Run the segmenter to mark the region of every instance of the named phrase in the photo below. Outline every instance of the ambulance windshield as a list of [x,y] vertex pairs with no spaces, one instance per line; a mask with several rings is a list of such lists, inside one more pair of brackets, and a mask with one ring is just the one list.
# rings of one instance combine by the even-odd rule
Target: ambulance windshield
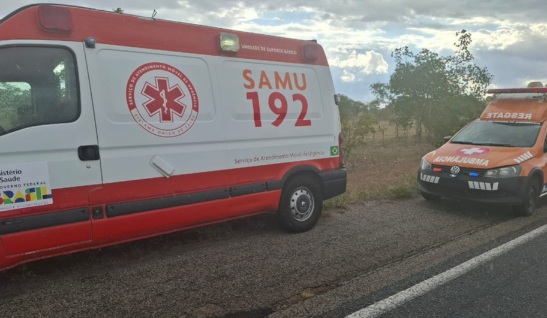
[[451,143],[481,145],[512,147],[530,147],[534,145],[541,127],[540,123],[526,123],[504,122],[480,121],[475,121],[470,124],[460,131],[451,141]]

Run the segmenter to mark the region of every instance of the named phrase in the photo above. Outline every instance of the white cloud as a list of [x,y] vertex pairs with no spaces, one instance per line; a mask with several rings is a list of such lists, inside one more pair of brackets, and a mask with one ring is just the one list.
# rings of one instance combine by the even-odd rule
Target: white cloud
[[355,74],[348,70],[344,69],[343,72],[343,73],[340,78],[343,82],[355,82],[357,78]]
[[[344,56],[337,56],[330,61],[330,65],[342,68],[345,70],[345,74],[350,73],[354,74],[358,72],[365,74],[384,74],[388,72],[388,64],[382,55],[374,51],[367,51],[364,53],[359,53],[355,50]],[[346,76],[346,82],[350,78]],[[356,80],[353,76],[352,80]]]
[[[465,28],[471,32],[473,41],[470,48],[476,58],[476,64],[487,68],[494,76],[494,84],[500,87],[519,86],[531,80],[545,80],[547,65],[547,24],[545,20],[547,0],[502,0],[490,1],[462,0],[458,1],[404,0],[373,1],[369,0],[262,0],[258,3],[254,0],[157,0],[152,2],[148,0],[57,0],[54,2],[93,7],[104,10],[111,10],[121,6],[127,14],[150,16],[155,8],[158,13],[157,18],[302,39],[316,39],[325,49],[329,62],[333,69],[333,76],[337,90],[352,98],[369,98],[369,85],[375,81],[385,81],[393,69],[393,61],[389,54],[397,47],[408,46],[414,52],[425,48],[443,55],[450,54],[455,50],[456,32]],[[21,6],[36,2],[31,0],[0,0],[0,18]]]

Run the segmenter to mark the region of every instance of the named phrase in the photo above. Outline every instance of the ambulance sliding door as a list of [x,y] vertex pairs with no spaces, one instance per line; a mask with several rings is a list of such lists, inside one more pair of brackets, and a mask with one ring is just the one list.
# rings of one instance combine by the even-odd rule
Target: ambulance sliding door
[[[225,188],[229,180],[226,165],[223,125],[218,115],[213,95],[214,87],[207,57],[181,53],[113,46],[97,43],[95,48],[86,49],[86,54],[93,93],[104,185],[102,198],[106,204],[105,210],[106,218],[93,223],[94,238],[98,243],[129,238],[161,232],[218,219],[219,209],[209,211],[203,204],[229,197]],[[198,214],[194,208],[198,202],[201,206]]]
[[91,242],[91,220],[89,206],[89,193],[101,183],[99,155],[96,148],[97,141],[82,44],[59,42],[63,44],[32,45],[20,42],[10,42],[0,47],[0,238],[8,257],[57,248],[70,249],[77,245]]

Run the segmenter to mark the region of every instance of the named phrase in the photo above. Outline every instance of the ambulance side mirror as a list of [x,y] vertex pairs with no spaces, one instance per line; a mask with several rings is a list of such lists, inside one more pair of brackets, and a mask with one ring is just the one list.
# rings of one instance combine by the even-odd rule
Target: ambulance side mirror
[[453,136],[447,136],[443,137],[443,139],[445,143],[449,141]]
[[334,96],[334,100],[336,105],[339,105],[341,101],[341,99],[340,95],[336,94]]

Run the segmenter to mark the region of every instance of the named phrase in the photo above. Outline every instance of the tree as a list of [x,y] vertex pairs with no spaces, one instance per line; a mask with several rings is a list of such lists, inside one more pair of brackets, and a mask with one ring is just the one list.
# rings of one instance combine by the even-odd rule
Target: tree
[[387,104],[382,113],[382,119],[386,120],[395,125],[396,131],[396,137],[399,137],[399,129],[407,130],[413,126],[414,119],[412,110],[414,109],[409,107],[409,102],[406,101],[404,97],[396,99],[392,98],[389,85],[382,83],[376,83],[371,86],[373,92],[377,97],[376,102],[380,103],[382,101]]
[[30,86],[25,83],[0,83],[0,115],[0,132],[3,130],[8,130],[15,126],[15,123],[18,119],[19,112],[20,113],[27,110],[27,108],[31,107],[31,101]]
[[469,50],[469,46],[472,42],[470,33],[464,30],[455,33],[458,39],[455,44],[456,50],[452,56],[442,56],[425,48],[415,54],[406,46],[395,49],[392,55],[396,64],[394,72],[390,77],[389,83],[375,83],[371,85],[372,92],[386,107],[392,109],[392,121],[399,127],[408,128],[414,125],[416,129],[416,135],[422,137],[424,127],[429,136],[436,139],[446,134],[454,133],[465,123],[479,115],[485,104],[482,94],[493,78],[486,68],[482,68],[472,63],[474,58]]
[[340,100],[339,107],[342,126],[343,146],[344,155],[346,160],[352,155],[354,149],[365,144],[365,139],[366,135],[375,131],[373,125],[378,121],[370,114],[378,109],[378,103],[375,102],[367,104],[357,101],[355,101],[344,95],[340,95]]

